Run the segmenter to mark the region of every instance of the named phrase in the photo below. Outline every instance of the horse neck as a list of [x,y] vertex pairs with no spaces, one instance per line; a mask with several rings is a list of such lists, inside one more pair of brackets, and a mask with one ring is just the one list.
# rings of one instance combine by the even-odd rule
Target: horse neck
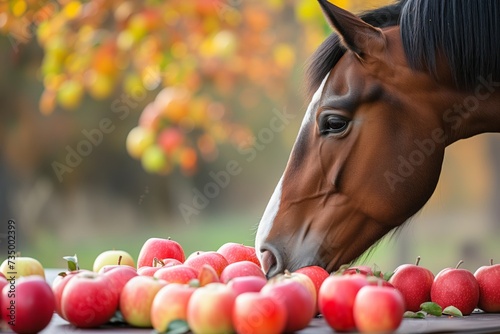
[[459,140],[471,137],[481,133],[494,132],[500,132],[500,82],[492,80],[492,75],[486,78],[481,77],[474,89],[456,94],[451,106],[444,110],[442,117],[445,131],[447,134],[447,145]]

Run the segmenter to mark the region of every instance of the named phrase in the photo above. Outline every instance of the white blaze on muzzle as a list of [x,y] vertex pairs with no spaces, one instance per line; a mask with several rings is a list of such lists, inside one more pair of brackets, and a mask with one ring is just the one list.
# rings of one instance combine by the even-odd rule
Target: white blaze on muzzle
[[[259,260],[262,261],[261,256],[261,246],[267,238],[272,228],[274,220],[279,210],[281,200],[282,186],[284,175],[283,173],[270,199],[259,224],[256,236],[255,249]],[[309,125],[309,123],[314,121],[317,105],[320,99],[326,82],[329,76],[328,73],[313,96],[302,121],[298,136],[299,139],[304,128]]]

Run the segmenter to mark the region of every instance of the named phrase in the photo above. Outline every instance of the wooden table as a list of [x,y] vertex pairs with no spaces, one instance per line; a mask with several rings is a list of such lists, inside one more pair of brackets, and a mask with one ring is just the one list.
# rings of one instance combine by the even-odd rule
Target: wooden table
[[[425,319],[404,319],[400,327],[395,333],[493,333],[500,333],[500,314],[474,314],[462,318],[434,317],[428,317]],[[123,327],[103,326],[97,329],[79,329],[69,324],[59,316],[55,315],[50,325],[41,332],[43,334],[59,334],[80,333],[91,334],[98,333],[102,334],[109,333],[123,333],[146,334],[153,334],[153,329],[143,329],[127,327]],[[308,328],[297,333],[304,334],[312,334],[335,333],[326,323],[323,319],[313,319]]]

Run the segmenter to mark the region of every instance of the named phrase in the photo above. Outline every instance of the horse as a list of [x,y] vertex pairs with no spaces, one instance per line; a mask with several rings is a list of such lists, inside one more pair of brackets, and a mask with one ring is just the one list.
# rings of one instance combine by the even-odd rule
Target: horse
[[351,264],[386,235],[399,229],[424,206],[434,191],[440,175],[446,147],[459,140],[487,132],[500,132],[500,8],[499,0],[463,1],[433,0],[402,0],[357,16],[325,0],[318,0],[325,18],[334,30],[311,56],[306,74],[309,103],[284,171],[265,209],[257,229],[255,247],[263,269],[269,278],[287,270],[294,271],[302,267],[318,265],[333,273],[343,264]]

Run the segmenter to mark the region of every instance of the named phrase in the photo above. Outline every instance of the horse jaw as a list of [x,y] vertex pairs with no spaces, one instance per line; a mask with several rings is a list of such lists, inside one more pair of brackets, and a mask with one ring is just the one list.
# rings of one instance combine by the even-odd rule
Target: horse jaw
[[[256,235],[255,248],[257,256],[262,266],[266,272],[270,265],[267,259],[263,259],[262,252],[263,245],[269,234],[273,226],[274,220],[279,210],[281,200],[282,184],[283,179],[285,172],[280,179],[274,191],[259,223]],[[301,133],[305,127],[309,125],[310,122],[314,121],[315,112],[316,107],[321,97],[324,87],[329,76],[329,74],[327,74],[319,87],[313,96],[302,121],[297,138],[299,138]],[[291,153],[293,155],[293,148]]]

